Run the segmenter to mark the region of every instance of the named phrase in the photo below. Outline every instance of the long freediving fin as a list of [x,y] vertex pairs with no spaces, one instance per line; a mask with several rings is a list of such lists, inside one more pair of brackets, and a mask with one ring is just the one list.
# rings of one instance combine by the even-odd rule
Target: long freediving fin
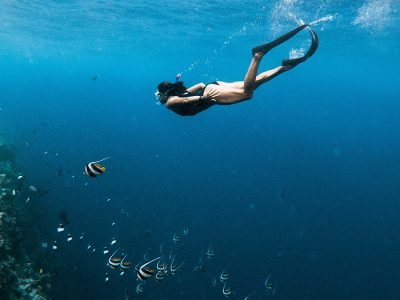
[[285,66],[289,66],[294,67],[301,63],[305,61],[315,53],[318,47],[319,43],[318,35],[311,29],[309,29],[312,38],[312,42],[310,47],[306,54],[301,57],[292,59],[286,59],[282,61],[282,65]]
[[258,53],[260,52],[264,54],[275,47],[283,43],[289,39],[308,26],[310,26],[308,24],[304,24],[283,35],[271,42],[260,45],[252,49],[252,54]]

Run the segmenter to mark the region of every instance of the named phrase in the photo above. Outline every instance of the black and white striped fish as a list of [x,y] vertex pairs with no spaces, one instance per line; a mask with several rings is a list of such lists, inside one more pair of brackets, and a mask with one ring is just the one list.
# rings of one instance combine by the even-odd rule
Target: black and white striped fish
[[144,289],[144,282],[142,282],[138,284],[136,288],[136,293],[139,294],[143,293]]
[[184,262],[183,262],[179,265],[175,264],[175,260],[174,258],[170,265],[170,271],[171,275],[175,275],[176,273],[181,271],[183,266],[184,266]]
[[228,288],[226,285],[226,280],[223,287],[223,295],[227,298],[229,298],[232,292],[229,286]]
[[160,245],[159,249],[161,254],[164,255],[166,252],[166,247],[163,241]]
[[214,287],[217,285],[217,281],[216,277],[213,277],[211,280],[211,286]]
[[162,261],[164,259],[160,259],[157,263],[157,271],[162,271],[164,272],[167,268],[168,270],[168,266],[167,263],[166,263]]
[[137,273],[137,278],[142,281],[143,281],[153,276],[156,270],[153,268],[147,266],[155,261],[160,259],[160,257],[158,257],[146,263],[140,267]]
[[212,247],[211,245],[210,245],[207,251],[207,255],[208,259],[212,259],[214,257],[215,253],[215,252]]
[[106,171],[106,168],[103,166],[99,164],[101,162],[110,158],[109,156],[98,161],[90,162],[84,167],[84,174],[90,177],[95,177],[102,174]]
[[132,262],[128,261],[125,261],[125,260],[127,256],[126,254],[121,261],[120,264],[120,268],[122,271],[126,271],[130,269],[132,266]]
[[202,272],[206,271],[206,269],[203,261],[203,257],[201,256],[197,265],[194,267],[193,272],[198,273],[198,272]]
[[180,241],[181,240],[181,236],[179,234],[175,233],[174,234],[172,239],[174,243],[176,243]]
[[276,294],[276,290],[272,283],[270,279],[271,275],[270,273],[264,283],[264,284],[267,290],[271,292],[273,296]]
[[220,276],[220,281],[222,282],[226,282],[228,280],[229,276],[229,274],[225,271],[227,270],[223,270]]
[[158,271],[155,276],[155,281],[157,282],[161,282],[164,278],[166,274],[164,271]]
[[118,251],[120,249],[118,249],[109,257],[108,261],[108,265],[112,268],[115,269],[119,266],[120,266],[120,264],[122,260],[122,258],[120,257],[114,257],[114,256]]

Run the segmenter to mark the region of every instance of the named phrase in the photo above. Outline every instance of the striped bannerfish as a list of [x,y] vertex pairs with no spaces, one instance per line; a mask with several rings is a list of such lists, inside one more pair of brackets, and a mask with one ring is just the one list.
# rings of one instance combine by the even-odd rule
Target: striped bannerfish
[[180,235],[176,233],[174,233],[173,238],[174,239],[172,239],[174,243],[176,243],[180,241],[181,239]]
[[130,269],[132,266],[132,262],[128,261],[125,261],[125,259],[127,256],[126,254],[121,261],[120,263],[120,267],[122,271],[126,271]]
[[210,245],[207,251],[207,255],[208,259],[212,259],[214,257],[215,253],[215,252],[212,247],[211,245]]
[[174,258],[170,265],[170,271],[171,275],[175,275],[177,271],[178,272],[180,272],[181,271],[183,266],[184,266],[184,262],[182,262],[179,266],[176,264],[175,263],[175,258]]
[[182,232],[182,235],[185,236],[189,233],[189,228],[187,227],[185,227]]
[[205,266],[202,264],[195,266],[193,270],[193,272],[197,273],[201,272],[205,272],[206,270]]
[[177,254],[172,248],[169,255],[169,259],[171,260],[174,260]]
[[164,255],[166,252],[166,248],[164,243],[163,241],[160,245],[159,249],[161,254]]
[[138,279],[143,281],[149,278],[154,275],[155,271],[155,269],[145,266],[147,267],[142,267],[140,268],[138,274],[137,272],[137,277]]
[[193,272],[198,273],[198,272],[202,272],[206,271],[206,269],[203,261],[203,257],[201,256],[197,265],[194,267]]
[[157,271],[163,271],[168,268],[167,264],[163,262],[162,262],[161,258],[157,263]]
[[226,280],[223,287],[223,294],[226,298],[230,297],[230,296],[232,292],[230,288],[231,287],[226,287]]
[[114,257],[114,256],[118,251],[120,249],[118,249],[109,257],[108,261],[108,265],[112,268],[114,269],[118,267],[120,264],[122,260],[122,258],[120,257]]
[[220,276],[220,281],[222,282],[226,282],[228,280],[229,276],[229,274],[224,270],[223,270]]
[[217,281],[216,277],[213,277],[211,281],[211,286],[214,287],[216,286],[217,282]]
[[155,281],[157,282],[161,282],[164,278],[166,274],[164,271],[158,271],[155,276]]
[[142,282],[138,284],[136,288],[136,293],[139,294],[143,293],[144,289],[144,282]]
[[270,273],[266,279],[264,284],[267,289],[268,290],[272,290],[272,284],[270,280],[271,275]]
[[102,174],[106,171],[106,168],[98,163],[101,162],[110,158],[109,156],[98,161],[93,162],[89,162],[84,168],[84,174],[90,177],[95,177]]
[[140,267],[137,273],[137,278],[142,281],[143,281],[151,277],[155,273],[155,269],[148,267],[148,265],[155,261],[160,259],[160,257],[158,257],[146,263]]

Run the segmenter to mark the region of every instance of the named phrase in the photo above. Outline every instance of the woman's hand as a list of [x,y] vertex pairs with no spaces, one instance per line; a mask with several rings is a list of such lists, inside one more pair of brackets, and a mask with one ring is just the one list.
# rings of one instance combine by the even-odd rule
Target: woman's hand
[[205,91],[202,97],[203,98],[207,99],[211,99],[211,100],[215,101],[214,99],[220,95],[220,93],[218,89],[210,87],[211,88],[207,88],[207,91]]

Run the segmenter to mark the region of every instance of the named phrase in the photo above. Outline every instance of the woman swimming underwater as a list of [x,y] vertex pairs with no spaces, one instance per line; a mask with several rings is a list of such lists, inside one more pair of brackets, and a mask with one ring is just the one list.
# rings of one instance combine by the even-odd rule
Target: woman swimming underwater
[[286,41],[308,26],[304,24],[273,41],[256,47],[252,49],[252,59],[250,65],[243,81],[227,83],[229,82],[216,81],[208,84],[199,83],[189,88],[185,87],[178,77],[176,83],[165,81],[159,84],[156,93],[157,98],[159,99],[160,103],[165,104],[167,108],[182,116],[192,116],[216,104],[225,105],[234,104],[252,98],[254,90],[264,83],[303,62],[314,54],[318,47],[318,36],[313,30],[309,29],[312,39],[312,43],[310,48],[304,56],[297,58],[284,60],[281,66],[257,75],[259,65],[264,55],[270,50]]

